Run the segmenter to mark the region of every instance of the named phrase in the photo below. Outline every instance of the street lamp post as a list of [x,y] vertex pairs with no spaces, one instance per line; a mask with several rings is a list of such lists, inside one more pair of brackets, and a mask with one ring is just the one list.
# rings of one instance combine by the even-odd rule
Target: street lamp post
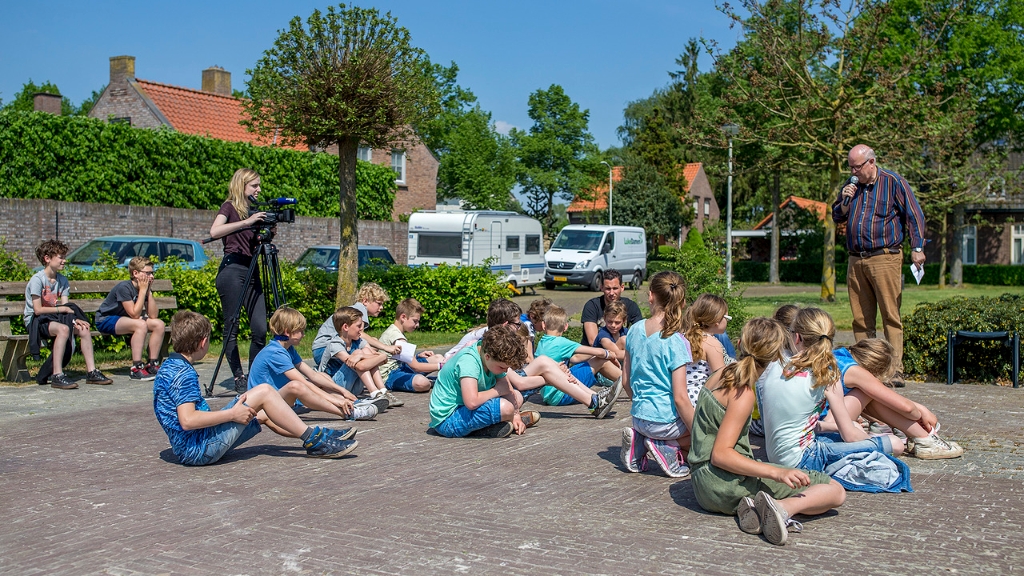
[[733,123],[729,123],[722,126],[722,131],[728,135],[728,168],[727,191],[727,215],[726,230],[727,252],[726,268],[727,286],[731,291],[732,273],[732,190],[733,168],[732,155],[733,157],[733,138],[739,131],[739,126]]
[[608,224],[612,226],[612,184],[613,186],[612,178],[613,172],[612,167],[607,161],[602,161],[599,163],[608,166],[609,172],[609,189],[608,198],[609,220]]

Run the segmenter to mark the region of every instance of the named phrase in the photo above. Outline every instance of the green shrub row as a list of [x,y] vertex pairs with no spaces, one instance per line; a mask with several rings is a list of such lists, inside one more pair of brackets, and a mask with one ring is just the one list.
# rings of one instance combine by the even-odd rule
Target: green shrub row
[[[920,303],[909,316],[904,317],[904,372],[944,381],[947,373],[947,332],[960,330],[982,332],[1013,331],[1024,332],[1024,296],[1005,294],[997,298],[984,297],[972,298],[956,297],[933,303]],[[1009,377],[1012,370],[1011,350],[1002,343],[994,341],[968,341],[958,345],[956,351],[956,379],[986,381]]]
[[[810,263],[794,261],[781,261],[779,269],[780,281],[784,282],[821,283],[821,263]],[[739,282],[767,282],[769,277],[769,262],[735,261],[733,265],[733,280]],[[921,285],[938,285],[940,264],[925,264],[925,274],[921,281]],[[836,277],[837,283],[844,284],[847,278],[847,265],[836,265]],[[915,283],[910,269],[910,265],[903,265],[904,278],[908,284]],[[974,267],[964,267],[964,281],[969,283],[967,270]]]
[[1003,286],[1024,286],[1024,266],[987,264],[963,266],[963,279],[964,283]]
[[[0,197],[49,199],[72,202],[89,202],[128,205],[165,206],[194,209],[217,209],[227,196],[227,185],[236,169],[249,166],[261,174],[264,197],[297,197],[296,213],[305,216],[337,217],[339,212],[338,157],[330,154],[294,151],[276,147],[224,141],[167,130],[144,129],[82,117],[57,116],[39,112],[7,111],[0,112]],[[390,220],[396,189],[394,172],[388,167],[359,161],[356,169],[358,218],[373,220]]]

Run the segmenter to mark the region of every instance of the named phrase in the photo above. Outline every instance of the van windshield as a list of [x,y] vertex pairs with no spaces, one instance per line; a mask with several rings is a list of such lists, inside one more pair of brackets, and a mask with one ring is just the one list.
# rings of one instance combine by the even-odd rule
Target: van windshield
[[604,233],[603,231],[577,230],[567,230],[563,229],[559,234],[552,246],[553,249],[562,249],[588,251],[597,251]]

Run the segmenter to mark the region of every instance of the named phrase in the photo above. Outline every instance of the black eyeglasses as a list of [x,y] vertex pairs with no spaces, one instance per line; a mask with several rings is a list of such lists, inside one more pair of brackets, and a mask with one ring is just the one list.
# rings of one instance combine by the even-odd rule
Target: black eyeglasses
[[851,172],[860,170],[864,165],[870,161],[870,159],[866,159],[866,160],[858,165],[850,166],[849,167],[849,168]]

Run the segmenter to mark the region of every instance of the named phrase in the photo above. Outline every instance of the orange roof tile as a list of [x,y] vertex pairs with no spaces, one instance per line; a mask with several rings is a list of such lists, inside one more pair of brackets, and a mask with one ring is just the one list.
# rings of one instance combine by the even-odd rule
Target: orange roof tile
[[[780,211],[784,208],[791,202],[799,208],[816,213],[819,220],[824,220],[829,213],[829,206],[825,203],[791,195],[781,202],[778,208]],[[770,223],[774,213],[770,213],[752,229],[757,230]]]
[[[567,209],[567,212],[579,212],[602,211],[608,208],[607,200],[608,186],[602,183],[592,191],[593,199],[589,200],[574,199]],[[702,166],[702,163],[687,163],[683,169],[683,174],[686,179],[686,191],[689,192],[693,182]],[[623,167],[619,166],[612,167],[613,176],[612,177],[613,183],[618,182],[622,179],[622,171]]]
[[[199,135],[226,141],[245,142],[261,146],[273,145],[272,140],[247,131],[239,122],[243,117],[241,102],[238,98],[138,79],[136,83],[153,102],[170,123],[174,130],[189,134]],[[293,150],[308,151],[308,146],[281,146]]]

